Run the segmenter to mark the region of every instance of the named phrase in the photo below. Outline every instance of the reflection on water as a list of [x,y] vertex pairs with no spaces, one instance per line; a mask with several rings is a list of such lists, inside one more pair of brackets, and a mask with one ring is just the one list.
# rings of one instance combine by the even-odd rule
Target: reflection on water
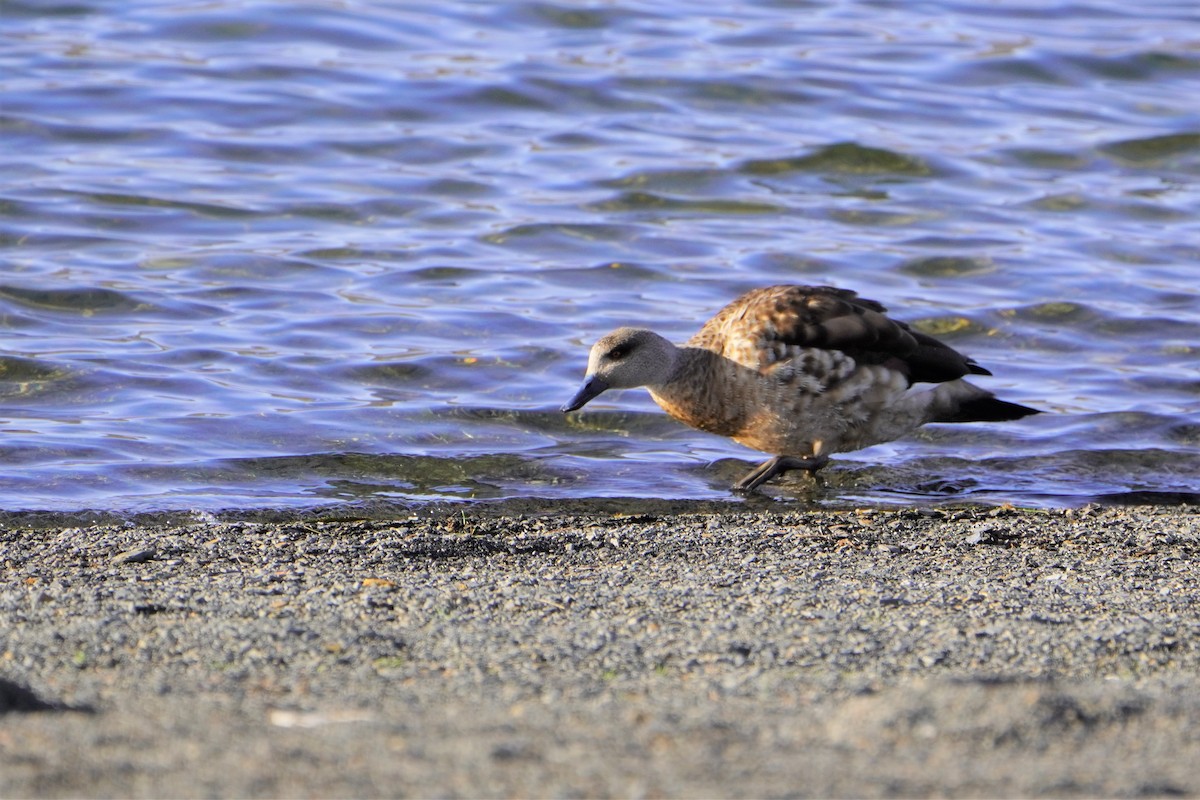
[[844,456],[816,485],[797,477],[769,491],[818,503],[960,499],[1056,504],[1092,499],[1194,499],[1200,488],[1200,287],[1197,282],[1200,66],[1188,4],[1086,2],[1065,12],[1037,4],[874,4],[753,2],[701,13],[694,4],[621,2],[586,9],[574,3],[306,4],[302,15],[279,3],[81,3],[5,2],[0,56],[0,327],[0,507],[134,509],[299,506],[378,499],[611,496],[718,498],[758,455],[670,422],[642,392],[610,393],[572,420],[555,410],[577,385],[592,338],[619,324],[647,324],[680,341],[741,290],[777,282],[828,283],[854,288],[975,357],[996,374],[984,384],[1008,399],[1054,412],[1016,423],[930,428],[907,440]]

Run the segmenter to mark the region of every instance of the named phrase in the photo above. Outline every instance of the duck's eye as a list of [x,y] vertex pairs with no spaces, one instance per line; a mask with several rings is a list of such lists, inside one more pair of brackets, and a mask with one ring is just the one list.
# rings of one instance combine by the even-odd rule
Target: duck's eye
[[631,345],[627,344],[619,344],[611,349],[606,355],[607,358],[611,360],[620,360],[626,357],[632,349]]

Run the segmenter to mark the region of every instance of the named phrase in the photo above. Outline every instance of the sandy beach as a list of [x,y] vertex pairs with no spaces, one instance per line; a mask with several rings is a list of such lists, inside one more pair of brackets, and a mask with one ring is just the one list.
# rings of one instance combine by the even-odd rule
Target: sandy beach
[[7,797],[656,796],[1188,796],[1200,794],[1200,520],[1194,507],[1090,508],[1052,511],[981,508],[805,510],[770,501],[735,504],[528,501],[365,514],[87,522],[10,516],[0,533],[0,795]]

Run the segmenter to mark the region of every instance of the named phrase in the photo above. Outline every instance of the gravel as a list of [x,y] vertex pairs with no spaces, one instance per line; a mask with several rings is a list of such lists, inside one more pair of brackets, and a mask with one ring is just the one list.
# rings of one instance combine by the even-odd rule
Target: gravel
[[403,510],[385,518],[213,518],[68,525],[10,515],[0,532],[0,796],[862,796],[1149,796],[1200,795],[1200,519],[1195,508],[792,510],[785,504],[526,503]]

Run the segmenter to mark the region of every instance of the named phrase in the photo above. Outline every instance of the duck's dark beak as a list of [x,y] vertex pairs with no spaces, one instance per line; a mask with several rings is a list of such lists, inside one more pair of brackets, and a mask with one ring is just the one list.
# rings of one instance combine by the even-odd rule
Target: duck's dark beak
[[561,412],[568,413],[577,410],[609,388],[608,383],[594,376],[587,378],[575,395],[565,404],[561,408]]

